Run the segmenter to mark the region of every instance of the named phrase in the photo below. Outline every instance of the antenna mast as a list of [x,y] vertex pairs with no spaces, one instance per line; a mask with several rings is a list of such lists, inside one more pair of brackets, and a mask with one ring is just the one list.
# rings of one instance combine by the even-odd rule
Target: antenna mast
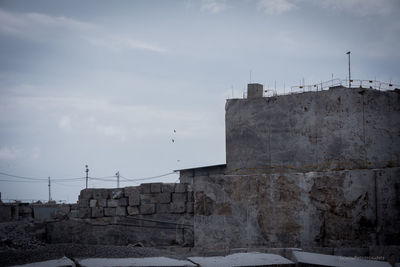
[[51,198],[51,184],[50,175],[48,178],[48,195],[49,193],[48,201],[49,203],[52,199]]
[[86,190],[88,187],[88,171],[89,173],[88,165],[85,165],[86,169],[85,173],[86,171]]
[[117,180],[117,188],[120,188],[120,175],[118,170],[116,174]]
[[351,86],[351,76],[350,61],[350,56],[351,52],[350,51],[346,53],[348,56],[348,65],[349,79],[349,89]]

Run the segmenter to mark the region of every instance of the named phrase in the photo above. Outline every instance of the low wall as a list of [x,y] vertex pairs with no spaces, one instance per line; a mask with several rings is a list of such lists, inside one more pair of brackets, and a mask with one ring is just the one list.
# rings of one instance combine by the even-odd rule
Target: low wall
[[7,222],[23,220],[45,221],[49,221],[61,219],[65,219],[71,217],[77,217],[78,213],[77,206],[76,204],[55,204],[23,203],[18,202],[14,203],[0,203],[0,222]]
[[94,218],[136,215],[169,214],[174,214],[193,213],[193,192],[186,184],[158,183],[147,183],[134,187],[128,187],[116,189],[86,189],[81,191],[78,202],[79,218]]
[[49,243],[65,243],[104,244],[119,245],[138,244],[146,246],[163,246],[170,245],[193,246],[193,209],[194,199],[192,190],[187,184],[177,183],[147,183],[139,186],[113,189],[86,189],[82,190],[79,197],[77,218],[47,223],[47,235]]

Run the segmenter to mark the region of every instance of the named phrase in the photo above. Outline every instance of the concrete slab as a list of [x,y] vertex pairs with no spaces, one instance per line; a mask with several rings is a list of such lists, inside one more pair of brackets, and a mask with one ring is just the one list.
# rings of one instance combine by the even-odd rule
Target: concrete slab
[[380,261],[370,260],[366,260],[357,258],[338,256],[327,255],[314,253],[295,251],[293,251],[293,257],[296,262],[300,264],[308,265],[309,264],[313,266],[322,266],[355,267],[388,267],[392,266],[389,263]]
[[162,267],[160,266],[177,267],[184,266],[193,267],[197,266],[189,261],[183,260],[179,260],[163,257],[151,257],[147,258],[97,258],[79,259],[78,264],[82,267],[131,267],[135,266],[148,267]]
[[59,208],[56,206],[33,206],[33,210],[34,218],[35,220],[46,221],[52,220],[52,214],[54,214]]
[[12,220],[12,215],[11,206],[9,205],[0,205],[0,222],[7,222]]
[[218,267],[247,266],[295,266],[294,262],[291,261],[279,255],[274,254],[270,254],[255,252],[248,253],[237,253],[226,256],[206,257],[193,257],[187,258],[191,261],[203,267],[220,266]]
[[62,257],[64,258],[53,260],[45,261],[33,263],[28,263],[30,264],[11,266],[14,267],[74,267],[76,266],[74,262],[68,258],[66,257]]

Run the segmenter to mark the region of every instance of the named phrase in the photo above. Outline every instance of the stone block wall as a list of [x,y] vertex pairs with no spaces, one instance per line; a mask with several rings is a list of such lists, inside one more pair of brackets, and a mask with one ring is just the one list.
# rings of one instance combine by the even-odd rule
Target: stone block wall
[[161,214],[159,215],[173,214],[177,215],[182,214],[193,214],[193,207],[194,201],[192,189],[186,184],[178,183],[146,183],[139,186],[121,188],[107,189],[85,189],[81,191],[78,203],[78,218],[85,219],[91,218],[118,217]]
[[145,246],[193,246],[194,241],[193,222],[193,208],[194,198],[190,185],[181,183],[146,183],[139,186],[109,189],[85,189],[80,192],[76,217],[69,220],[63,220],[47,224],[47,243],[76,243],[100,245],[135,245],[139,244]]
[[5,222],[25,220],[39,222],[47,243],[75,243],[99,245],[121,245],[160,246],[193,246],[194,241],[193,222],[193,213],[194,199],[191,186],[183,183],[147,183],[139,186],[122,188],[106,189],[85,189],[81,191],[77,204],[50,204],[9,203],[0,205],[0,222]]

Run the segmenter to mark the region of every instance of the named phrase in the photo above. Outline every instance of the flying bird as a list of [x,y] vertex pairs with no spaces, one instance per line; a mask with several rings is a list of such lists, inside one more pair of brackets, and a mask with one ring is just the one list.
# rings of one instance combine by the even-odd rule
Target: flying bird
[[172,139],[172,143],[174,143],[174,141],[176,140]]

